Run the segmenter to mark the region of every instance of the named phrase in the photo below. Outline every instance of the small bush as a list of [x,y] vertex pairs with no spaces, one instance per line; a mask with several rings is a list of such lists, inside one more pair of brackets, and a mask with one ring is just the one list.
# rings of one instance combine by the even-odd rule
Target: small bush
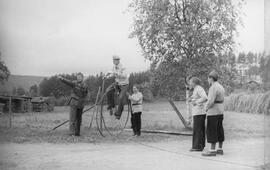
[[153,94],[151,90],[151,84],[146,82],[144,83],[142,83],[138,85],[139,90],[142,92],[143,96],[143,100],[147,102],[152,102],[154,98]]
[[270,113],[270,91],[269,91],[265,93],[247,94],[243,93],[237,94],[232,94],[229,96],[225,98],[225,110],[230,111],[242,112],[251,113],[267,114],[268,116]]
[[67,103],[69,99],[69,97],[65,97],[61,96],[62,97],[57,98],[55,102],[55,105],[58,106],[63,106],[67,105]]
[[270,82],[265,82],[265,84],[264,82],[262,86],[263,90],[268,91],[270,90]]

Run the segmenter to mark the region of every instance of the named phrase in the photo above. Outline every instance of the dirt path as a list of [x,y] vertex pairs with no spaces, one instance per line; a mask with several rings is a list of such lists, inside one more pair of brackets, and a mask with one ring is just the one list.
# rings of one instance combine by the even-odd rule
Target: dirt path
[[51,144],[47,143],[35,144],[0,144],[0,170],[13,169],[19,170],[30,169],[36,170],[37,169],[54,169],[58,170],[71,169],[77,169],[81,170],[90,169],[100,170],[113,169],[123,170],[127,169],[131,170],[140,169],[150,169],[161,170],[165,169],[200,170],[209,170],[213,169],[224,170],[232,169],[236,170],[255,169],[264,164],[264,142],[263,138],[258,139],[234,140],[227,141],[224,147],[225,155],[209,158],[202,157],[200,153],[192,153],[188,152],[190,145],[190,140],[153,143],[141,143],[139,139],[125,143],[116,143],[112,144],[108,143],[104,144],[89,144],[85,143],[69,144]]

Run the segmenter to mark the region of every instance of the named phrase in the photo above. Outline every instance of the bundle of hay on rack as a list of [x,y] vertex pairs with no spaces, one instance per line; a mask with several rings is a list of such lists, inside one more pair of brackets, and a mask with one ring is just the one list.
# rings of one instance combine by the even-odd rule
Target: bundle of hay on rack
[[265,114],[269,115],[270,113],[270,91],[269,91],[265,93],[258,93],[248,94],[244,93],[236,94],[232,94],[229,96],[225,98],[225,110],[230,111],[242,112],[251,113]]
[[54,110],[54,104],[55,100],[54,102],[51,97],[34,97],[31,101],[31,102],[33,106],[33,111],[36,112],[46,112],[46,111],[50,112]]

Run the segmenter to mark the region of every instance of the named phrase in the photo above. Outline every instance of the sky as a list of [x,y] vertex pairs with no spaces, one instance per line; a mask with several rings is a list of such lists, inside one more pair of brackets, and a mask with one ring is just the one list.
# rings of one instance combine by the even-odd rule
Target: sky
[[239,25],[238,28],[239,33],[239,37],[236,38],[237,43],[237,47],[236,52],[242,52],[240,51],[249,52],[249,51],[256,52],[263,52],[264,50],[264,0],[246,0],[246,4],[242,7],[243,13],[243,17],[242,15],[243,21],[243,25]]
[[[143,71],[149,68],[149,62],[144,59],[139,46],[137,40],[128,38],[131,31],[132,19],[131,13],[127,12],[128,0],[25,0],[0,0],[0,49],[2,58],[10,70],[12,74],[21,75],[29,75],[50,76],[61,73],[68,73],[81,72],[87,75],[101,72],[106,72],[112,68],[112,55],[119,55],[128,72],[134,72]],[[239,32],[239,36],[236,40],[238,44],[236,50],[238,52],[245,51],[262,52],[264,48],[264,0],[248,0],[243,9],[245,16],[243,16],[243,26],[238,26]]]

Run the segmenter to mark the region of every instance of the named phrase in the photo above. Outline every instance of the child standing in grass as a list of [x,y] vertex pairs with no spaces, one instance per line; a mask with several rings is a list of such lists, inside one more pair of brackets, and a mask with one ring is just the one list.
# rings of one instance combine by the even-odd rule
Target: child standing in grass
[[132,127],[134,135],[135,136],[140,136],[141,134],[141,120],[142,108],[143,96],[141,92],[139,92],[138,88],[135,84],[133,87],[133,94],[131,95],[128,93],[127,92],[128,98],[131,102],[132,107],[131,122]]
[[204,149],[205,145],[205,122],[206,114],[204,108],[204,104],[207,100],[207,96],[205,91],[200,84],[200,79],[196,77],[192,77],[190,80],[190,87],[194,89],[191,97],[189,100],[192,104],[193,127],[193,133],[192,148],[190,149],[191,153],[193,151],[201,151]]

